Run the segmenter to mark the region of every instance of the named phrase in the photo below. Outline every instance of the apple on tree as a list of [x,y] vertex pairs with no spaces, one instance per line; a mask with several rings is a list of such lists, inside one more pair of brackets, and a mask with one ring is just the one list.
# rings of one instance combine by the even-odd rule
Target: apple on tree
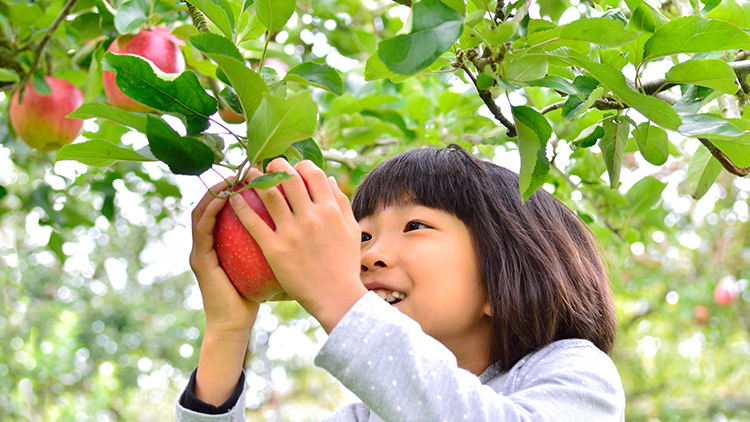
[[[107,50],[117,54],[128,54],[140,56],[153,62],[155,66],[165,73],[181,73],[185,71],[185,62],[184,55],[178,46],[185,45],[183,41],[171,34],[167,28],[159,27],[152,28],[143,30],[134,35],[122,35],[115,39]],[[108,71],[103,71],[103,87],[109,102],[113,106],[124,110],[138,112],[148,112],[152,109],[128,97],[117,87],[115,73]]]
[[45,80],[52,92],[48,95],[39,94],[34,88],[30,81],[20,99],[20,89],[13,94],[9,112],[12,124],[19,137],[31,147],[45,152],[56,150],[72,142],[83,132],[83,120],[65,117],[81,105],[84,100],[81,90],[65,80],[46,75]]
[[696,305],[693,310],[694,316],[697,322],[702,325],[707,324],[710,318],[710,312],[705,306],[701,305]]
[[724,279],[717,285],[714,291],[714,299],[718,305],[725,306],[733,302],[737,299],[738,294],[735,288],[734,284],[731,279]]
[[229,107],[219,108],[219,115],[225,123],[232,124],[239,124],[245,122],[245,117],[241,114],[237,113]]

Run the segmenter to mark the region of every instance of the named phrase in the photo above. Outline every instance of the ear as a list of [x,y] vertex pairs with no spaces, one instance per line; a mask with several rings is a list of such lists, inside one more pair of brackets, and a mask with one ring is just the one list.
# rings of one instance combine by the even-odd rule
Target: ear
[[492,317],[492,310],[489,302],[486,302],[483,311],[487,316]]

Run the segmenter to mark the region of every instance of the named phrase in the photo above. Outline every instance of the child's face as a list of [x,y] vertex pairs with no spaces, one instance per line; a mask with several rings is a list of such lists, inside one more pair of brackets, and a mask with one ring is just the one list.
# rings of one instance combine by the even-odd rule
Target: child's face
[[489,309],[481,282],[478,258],[470,231],[464,223],[453,215],[439,210],[418,205],[406,205],[386,208],[360,220],[362,233],[361,256],[361,279],[365,286],[390,302],[402,312],[418,322],[426,333],[438,340],[455,353],[461,366],[461,356],[467,353],[488,352],[490,341],[490,326]]

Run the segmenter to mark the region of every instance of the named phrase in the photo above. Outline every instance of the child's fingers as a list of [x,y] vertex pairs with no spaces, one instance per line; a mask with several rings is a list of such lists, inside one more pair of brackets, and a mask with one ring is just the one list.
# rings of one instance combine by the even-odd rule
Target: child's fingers
[[361,231],[359,224],[354,217],[349,198],[340,189],[334,177],[332,175],[328,180],[335,199],[348,226],[351,232],[359,237]]
[[[212,201],[215,197],[210,192],[206,192],[206,193],[196,206],[192,212],[191,217],[193,227],[195,227],[208,206]],[[232,180],[232,177],[226,181],[223,181],[217,184],[210,188],[210,191],[217,195],[226,189],[228,185],[227,182]]]
[[282,158],[277,158],[270,162],[267,167],[267,172],[284,172],[292,176],[292,178],[285,180],[282,184],[285,196],[293,212],[299,212],[311,205],[312,201],[302,178],[296,170],[289,162]]
[[302,160],[293,167],[307,183],[308,190],[313,203],[321,203],[334,199],[332,191],[325,174],[319,167],[309,160]]
[[[266,245],[270,244],[274,236],[274,232],[266,223],[249,205],[242,195],[234,195],[229,200],[231,206],[245,228],[261,247],[265,251]],[[278,189],[272,188],[278,193],[278,197],[285,202]],[[272,219],[276,219],[275,215],[271,214]],[[258,190],[259,196],[262,191]],[[265,207],[269,208],[267,202]]]

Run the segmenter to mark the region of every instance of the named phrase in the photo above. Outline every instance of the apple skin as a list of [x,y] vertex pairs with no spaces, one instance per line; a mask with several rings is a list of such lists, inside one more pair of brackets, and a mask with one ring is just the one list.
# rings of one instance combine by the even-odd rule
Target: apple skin
[[705,306],[701,305],[696,305],[693,310],[694,316],[696,320],[699,324],[704,325],[708,323],[710,316],[710,312]]
[[83,120],[64,117],[80,107],[84,100],[81,90],[64,80],[46,75],[45,80],[53,92],[49,95],[41,95],[35,91],[31,82],[27,86],[21,103],[19,103],[20,89],[13,94],[9,112],[12,124],[19,137],[31,147],[46,152],[56,150],[72,142],[83,132]]
[[736,300],[738,295],[736,289],[735,291],[734,284],[730,281],[721,281],[716,287],[714,291],[714,298],[717,304],[724,306],[728,305]]
[[[220,264],[239,293],[247,299],[256,302],[287,300],[291,299],[279,283],[262,252],[261,248],[242,224],[228,201],[218,215],[214,231],[214,248],[218,255]],[[271,229],[275,230],[275,225],[268,212],[255,190],[251,188],[245,190],[240,193],[254,211],[268,224]],[[241,189],[242,185],[236,185],[233,190]]]
[[[185,71],[185,62],[184,55],[178,46],[185,45],[183,41],[171,34],[167,28],[159,27],[154,27],[133,35],[129,34],[120,36],[111,43],[107,51],[119,54],[127,54],[136,55],[147,59],[154,63],[160,70],[166,73],[181,73]],[[114,72],[109,71],[103,71],[103,86],[109,103],[113,106],[127,111],[140,112],[150,112],[152,109],[132,99],[123,93],[116,84]]]
[[219,115],[224,122],[230,124],[240,124],[245,122],[245,118],[244,116],[233,111],[230,107],[218,110]]

